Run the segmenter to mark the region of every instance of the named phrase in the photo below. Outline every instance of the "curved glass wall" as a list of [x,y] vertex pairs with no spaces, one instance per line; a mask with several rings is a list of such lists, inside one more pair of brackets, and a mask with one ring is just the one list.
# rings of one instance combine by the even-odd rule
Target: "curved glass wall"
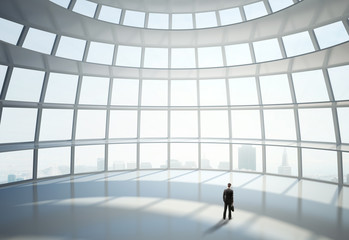
[[[31,22],[31,18],[20,21],[9,0],[1,3],[0,22],[0,72],[0,183],[4,184],[19,181],[91,172],[142,169],[202,169],[255,172],[331,182],[338,184],[348,184],[349,129],[347,124],[349,117],[349,93],[348,22],[349,12],[308,25],[304,23],[289,33],[250,38],[236,42],[225,40],[211,42],[207,32],[207,40],[200,41],[199,32],[211,31],[211,18],[217,20],[214,31],[227,31],[233,35],[239,33],[222,27],[222,16],[234,16],[234,11],[227,9],[219,10],[220,21],[216,12],[171,14],[165,13],[150,14],[127,10],[120,10],[90,1],[52,1],[74,11],[63,11],[68,16],[77,17],[75,12],[91,17],[77,16],[91,25],[87,25],[85,39],[70,30],[59,32],[48,22],[41,28]],[[125,25],[126,31],[146,31],[133,25],[145,27],[142,19],[146,19],[147,25],[157,29],[151,34],[164,34],[175,43],[168,45],[144,40],[143,44],[126,44],[118,40],[102,42],[87,33],[96,29],[92,25],[99,21],[93,18]],[[274,12],[295,3],[291,1],[270,1],[266,11],[259,11],[259,5],[269,1],[258,1],[239,7],[247,14],[244,18],[267,24],[270,17],[281,18],[297,13],[291,7],[269,16],[270,8]],[[169,27],[178,24],[177,34],[191,32],[196,37],[190,45],[179,47],[181,40],[172,36]],[[60,11],[45,0],[36,0],[34,5],[42,5],[55,12]],[[187,17],[201,23],[202,30],[191,29]],[[298,2],[297,7],[317,5],[315,0]],[[348,3],[337,0],[330,3],[335,6]],[[9,17],[5,10],[12,11],[14,17]],[[102,26],[110,27],[109,23],[102,22]],[[144,32],[144,38],[150,37],[148,32]],[[246,21],[239,24],[250,24]]]
[[[140,28],[161,29],[195,29],[208,28],[228,25],[250,20],[265,16],[289,7],[297,3],[302,0],[276,0],[252,1],[252,3],[238,5],[228,8],[218,9],[214,11],[182,12],[174,12],[170,13],[164,12],[144,12],[138,9],[128,9],[105,5],[106,4],[85,0],[49,0],[53,3],[82,15],[111,23]],[[236,4],[232,1],[231,5]]]

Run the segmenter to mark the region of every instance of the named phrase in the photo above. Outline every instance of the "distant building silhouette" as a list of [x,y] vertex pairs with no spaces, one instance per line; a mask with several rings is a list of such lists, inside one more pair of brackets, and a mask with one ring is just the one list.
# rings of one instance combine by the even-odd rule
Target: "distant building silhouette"
[[114,161],[113,164],[113,169],[120,170],[125,169],[125,162],[119,161]]
[[210,160],[204,157],[201,159],[201,168],[204,169],[211,169],[212,167],[210,165]]
[[182,167],[181,162],[179,160],[175,159],[170,159],[170,167],[173,168],[178,168]]
[[104,171],[105,167],[104,169],[104,162],[105,164],[104,158],[98,158],[97,161],[97,171]]
[[281,164],[278,168],[278,174],[286,175],[290,175],[292,174],[292,170],[291,166],[289,166],[288,162],[286,149],[285,148],[282,156],[282,162]]
[[219,161],[218,169],[227,170],[231,169],[230,168],[230,163],[226,161],[221,161],[220,163]]
[[245,146],[241,146],[238,150],[238,165],[240,170],[251,170],[255,171],[256,169],[256,151],[255,147],[248,145],[243,145]]
[[16,180],[16,175],[14,174],[9,174],[8,177],[8,183],[15,182]]

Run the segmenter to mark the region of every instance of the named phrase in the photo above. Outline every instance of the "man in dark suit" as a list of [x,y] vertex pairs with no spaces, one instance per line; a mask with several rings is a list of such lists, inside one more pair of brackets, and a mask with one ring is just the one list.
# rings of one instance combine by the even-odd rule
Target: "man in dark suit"
[[228,207],[229,215],[229,221],[231,218],[231,207],[234,201],[233,196],[233,190],[231,188],[231,183],[228,183],[228,188],[224,190],[223,194],[224,208],[223,219],[227,218],[226,217],[226,212]]

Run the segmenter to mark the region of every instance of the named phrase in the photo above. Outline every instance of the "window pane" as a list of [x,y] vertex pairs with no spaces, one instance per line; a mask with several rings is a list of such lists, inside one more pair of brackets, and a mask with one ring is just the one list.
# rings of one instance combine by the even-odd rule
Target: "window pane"
[[268,0],[273,12],[275,12],[285,8],[294,4],[293,0]]
[[298,33],[282,37],[286,52],[288,58],[294,56],[311,52],[315,50],[308,32],[300,32],[302,33]]
[[119,45],[117,50],[116,65],[123,66],[136,67],[140,67],[141,59],[141,47],[123,46]]
[[87,62],[90,62],[103,64],[107,64],[111,65],[113,60],[114,50],[114,45],[110,44],[101,43],[95,42],[91,42],[89,48],[87,59]]
[[103,171],[104,169],[104,151],[105,153],[104,145],[97,145],[93,146],[76,146],[75,149],[75,160],[74,173],[80,173],[98,171]]
[[298,176],[298,157],[297,148],[290,148],[280,147],[266,146],[266,172],[276,174],[294,176]]
[[39,102],[45,72],[33,70],[18,68],[14,68],[12,74],[9,86],[6,97],[6,100],[24,101]]
[[225,50],[226,56],[227,65],[239,65],[252,63],[252,60],[249,45],[248,43],[242,43],[244,44],[240,44],[225,46]]
[[56,54],[56,56],[80,61],[82,60],[85,49],[86,41],[74,38],[62,36],[60,39]]
[[7,66],[0,65],[0,96],[1,94],[3,85],[7,70]]
[[266,40],[255,42],[253,42],[254,52],[255,50],[256,60],[257,62],[261,62],[279,59],[283,58],[282,57],[278,41],[277,39],[268,39],[270,40]]
[[228,112],[223,110],[218,110],[220,111],[201,111],[201,137],[206,138],[228,138],[229,136],[228,121]]
[[229,165],[230,160],[229,145],[227,144],[201,144],[201,168],[204,169],[216,169],[229,170],[230,168],[230,163]]
[[161,29],[168,29],[169,27],[169,15],[167,14],[153,13],[149,13],[148,26],[148,28]]
[[113,84],[112,96],[111,103],[113,105],[138,105],[138,96],[139,82],[138,80],[128,79],[114,79]]
[[76,0],[76,2],[73,8],[73,11],[86,16],[90,17],[94,17],[94,15],[96,10],[97,4],[86,0]]
[[168,68],[168,49],[166,48],[145,48],[144,67],[147,68]]
[[293,73],[292,75],[297,101],[298,102],[314,102],[329,101],[327,90],[323,74],[321,70],[317,70],[313,71],[310,71],[297,73]]
[[167,158],[168,160],[167,151],[167,144],[165,143],[158,143],[156,144],[150,143],[146,144],[140,144],[140,167],[141,169],[160,168],[167,168]]
[[213,27],[217,26],[217,20],[215,12],[205,12],[201,13],[197,13],[195,14],[196,22],[196,28],[204,28]]
[[121,14],[121,9],[116,8],[103,5],[102,5],[98,18],[98,19],[109,22],[117,24],[119,23]]
[[197,168],[198,166],[198,144],[188,143],[172,143],[171,146],[170,168]]
[[259,2],[243,6],[245,13],[247,21],[248,20],[254,19],[268,14],[265,7],[263,1]]
[[292,140],[296,140],[296,134],[294,114],[293,110],[289,109],[282,109],[278,110],[264,110],[264,115],[265,135],[266,139],[271,139]]
[[167,106],[168,104],[168,81],[166,80],[143,80],[142,85],[142,105],[145,106]]
[[349,108],[337,108],[338,113],[338,117],[340,130],[341,141],[344,143],[349,143]]
[[226,88],[225,80],[223,79],[216,79],[212,80],[201,80],[199,81],[200,87],[200,105],[203,106],[212,106],[223,105],[227,105]]
[[260,77],[260,81],[262,97],[263,104],[271,104],[288,103],[292,103],[289,84],[288,79],[286,73],[281,75],[264,76]]
[[181,137],[183,138],[188,137],[198,137],[198,115],[197,111],[171,111],[171,136],[172,138]]
[[77,75],[73,75],[54,73],[50,73],[49,77],[48,84],[45,96],[45,102],[55,103],[59,103],[74,104],[75,101],[77,85],[78,81],[78,77]]
[[323,180],[327,181],[338,182],[337,158],[337,151],[329,151],[309,149],[302,149],[302,159],[303,177]]
[[334,95],[336,101],[347,100],[349,99],[349,90],[348,92],[349,87],[349,83],[348,79],[349,73],[349,67],[348,65],[346,66],[337,67],[333,68],[329,68],[328,71]]
[[50,54],[55,40],[56,35],[51,33],[36,29],[32,28],[30,28],[27,34],[23,44],[23,47],[31,50],[36,51],[47,54]]
[[192,14],[172,14],[172,29],[193,29],[193,18]]
[[49,0],[52,2],[65,8],[68,8],[69,4],[71,0]]
[[172,49],[171,50],[171,67],[174,68],[194,68],[196,67],[195,60],[195,49],[193,48],[174,48]]
[[212,67],[216,67],[223,66],[222,53],[221,47],[206,47],[204,48],[198,48],[198,64],[199,68]]
[[0,153],[0,184],[9,183],[17,181],[21,181],[29,179],[32,179],[33,165],[33,150],[23,150],[25,151],[3,152]]
[[299,118],[300,122],[301,136],[302,140],[309,141],[336,142],[335,138],[333,121],[331,109],[299,109]]
[[141,114],[141,129],[140,134],[142,138],[153,137],[167,137],[167,111],[142,111]]
[[249,145],[233,145],[233,170],[254,171],[261,172],[262,170],[262,148],[261,146]]
[[258,98],[257,94],[256,81],[254,77],[250,77],[248,78],[235,78],[229,79],[230,97],[231,105],[255,105],[259,104]]
[[12,108],[3,108],[1,117],[0,130],[0,143],[17,142],[21,142],[34,141],[34,137],[36,124],[37,114],[37,109]]
[[137,136],[137,111],[129,111],[131,110],[119,111],[113,110],[111,111],[110,112],[110,119],[109,134],[109,138],[136,138]]
[[105,138],[106,113],[104,110],[78,110],[77,122],[76,135],[76,139],[88,139],[101,138]]
[[196,80],[172,80],[171,83],[171,105],[174,106],[197,106],[197,84]]
[[69,147],[61,147],[59,148],[55,148],[39,149],[38,158],[38,178],[48,177],[53,176],[68,174],[70,173],[70,168],[71,148]]
[[82,80],[81,92],[80,95],[79,104],[88,104],[105,105],[107,104],[109,87],[109,79],[107,78],[95,77],[84,76]]
[[137,145],[135,144],[113,144],[108,146],[108,170],[117,170],[132,169],[136,169],[137,165]]
[[347,32],[342,22],[336,22],[331,24],[330,24],[314,29],[314,31],[321,49],[322,49],[336,45],[349,40],[349,37]]
[[230,8],[232,9],[227,9],[219,11],[220,18],[221,24],[222,25],[227,25],[236,23],[241,22],[242,22],[242,18],[240,13],[239,8]]
[[125,17],[123,23],[124,25],[138,27],[144,27],[145,14],[144,12],[140,12],[136,11],[126,10],[125,13]]
[[71,139],[72,132],[73,114],[73,110],[53,109],[43,109],[42,114],[40,133],[40,141],[61,140],[67,140]]
[[231,112],[231,114],[232,134],[233,138],[261,138],[260,114],[259,110],[235,110]]
[[343,182],[344,184],[348,184],[349,186],[349,154],[348,152],[344,152],[342,153],[343,167]]
[[0,40],[3,41],[16,45],[22,31],[23,27],[23,25],[18,24],[14,22],[1,18],[0,19],[0,32],[1,32],[0,36]]

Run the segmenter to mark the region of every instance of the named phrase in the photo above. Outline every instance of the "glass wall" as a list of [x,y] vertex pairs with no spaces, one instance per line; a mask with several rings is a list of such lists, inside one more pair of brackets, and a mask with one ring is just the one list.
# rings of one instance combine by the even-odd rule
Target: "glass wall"
[[[210,11],[174,13],[148,12],[113,7],[85,0],[69,1],[50,0],[69,15],[82,17],[83,33],[76,33],[69,29],[57,32],[48,23],[27,26],[0,16],[0,49],[2,54],[0,58],[0,184],[23,180],[92,172],[143,169],[197,169],[250,172],[282,175],[338,183],[343,176],[343,183],[348,183],[349,109],[349,66],[347,56],[338,54],[349,42],[347,21],[330,20],[281,32],[286,34],[267,35],[269,29],[259,29],[256,35],[243,38],[233,30],[242,26],[266,21],[274,13],[288,7],[288,12],[296,1],[288,0],[257,1],[236,7]],[[122,33],[131,36],[128,41],[118,39]],[[102,29],[95,29],[85,23],[94,23]],[[112,34],[113,41],[100,37]],[[221,32],[219,41],[212,37]],[[99,30],[101,35],[93,36]],[[329,58],[321,59],[327,53]]]

